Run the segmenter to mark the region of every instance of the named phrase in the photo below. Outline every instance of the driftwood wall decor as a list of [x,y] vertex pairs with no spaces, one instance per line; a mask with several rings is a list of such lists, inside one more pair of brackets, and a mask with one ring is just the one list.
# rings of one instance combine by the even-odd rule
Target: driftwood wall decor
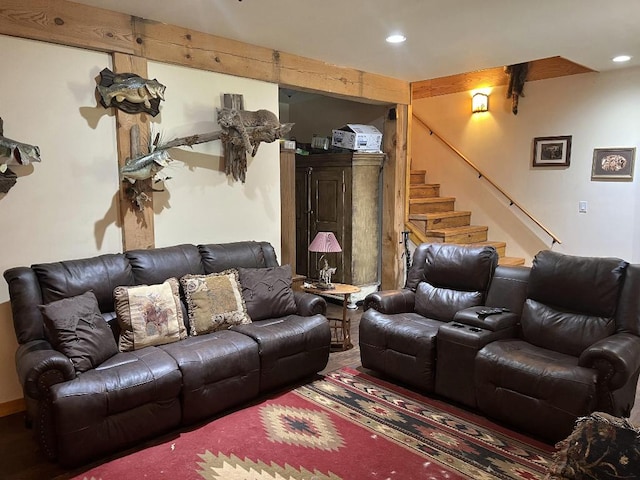
[[509,80],[506,98],[512,98],[512,113],[517,116],[519,103],[519,97],[524,97],[524,86],[527,78],[529,67],[529,63],[522,63],[511,65],[505,67],[505,73],[509,76]]
[[100,78],[96,88],[100,97],[100,102],[104,108],[115,107],[130,114],[145,112],[155,117],[159,112],[159,105],[161,100],[164,100],[164,94],[166,87],[160,83],[155,79],[149,80],[133,73],[119,73],[117,74],[106,68],[100,72]]
[[165,143],[159,143],[159,134],[148,146],[148,154],[132,154],[141,151],[138,130],[131,128],[131,147],[132,155],[120,169],[121,178],[128,184],[126,190],[130,200],[141,210],[149,198],[146,193],[137,188],[136,182],[140,180],[153,179],[155,183],[169,178],[162,175],[162,170],[171,160],[169,149],[184,146],[192,147],[193,145],[221,140],[224,147],[224,155],[225,173],[236,181],[245,182],[247,166],[247,153],[255,156],[261,142],[272,143],[291,130],[293,123],[281,124],[275,114],[267,110],[247,111],[242,109],[242,95],[224,94],[225,107],[218,110],[218,123],[222,129],[218,131],[191,135],[174,139]]
[[224,149],[225,173],[237,181],[245,182],[247,166],[247,152],[254,158],[261,142],[270,143],[275,141],[283,136],[291,130],[293,123],[281,124],[275,114],[267,110],[248,111],[244,110],[243,99],[242,95],[234,94],[224,94],[223,99],[224,108],[218,110],[218,123],[222,129],[221,139]]
[[6,193],[17,183],[17,174],[7,167],[10,165],[27,165],[32,162],[41,162],[39,146],[18,142],[4,136],[3,121],[0,116],[0,193]]

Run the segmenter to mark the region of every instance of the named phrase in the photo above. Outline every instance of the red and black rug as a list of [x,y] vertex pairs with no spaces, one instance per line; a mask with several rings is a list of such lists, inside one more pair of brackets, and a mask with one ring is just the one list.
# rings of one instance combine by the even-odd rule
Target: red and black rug
[[194,430],[182,433],[172,439],[88,470],[75,479],[95,480],[157,479],[164,478],[187,480],[244,480],[403,479],[543,479],[553,448],[502,428],[480,417],[435,400],[429,399],[350,369],[340,369],[321,379],[220,418]]

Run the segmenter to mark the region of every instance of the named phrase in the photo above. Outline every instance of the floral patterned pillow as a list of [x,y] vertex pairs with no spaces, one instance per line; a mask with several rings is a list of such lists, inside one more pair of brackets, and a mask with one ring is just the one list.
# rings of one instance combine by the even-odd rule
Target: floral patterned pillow
[[185,295],[189,319],[191,335],[200,335],[219,330],[227,329],[232,326],[251,323],[242,294],[237,270],[230,269],[219,273],[214,273],[207,275],[185,275],[180,279]]
[[114,289],[114,298],[115,308],[121,330],[119,341],[119,350],[124,352],[135,350],[149,346],[170,343],[186,338],[187,334],[184,322],[179,294],[179,284],[177,278],[170,278],[161,284],[149,286],[145,285],[130,287],[121,286]]

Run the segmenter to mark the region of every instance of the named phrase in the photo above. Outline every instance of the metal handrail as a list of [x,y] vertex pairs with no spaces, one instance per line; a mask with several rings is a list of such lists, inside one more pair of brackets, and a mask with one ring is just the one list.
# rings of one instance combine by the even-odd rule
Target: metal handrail
[[434,136],[453,151],[456,155],[466,162],[470,167],[474,169],[479,176],[479,178],[483,178],[493,187],[499,192],[510,202],[510,206],[515,206],[542,230],[552,238],[552,247],[554,243],[562,244],[561,240],[539,221],[532,214],[516,201],[506,192],[494,182],[491,178],[486,175],[471,161],[454,146],[436,132],[423,120],[413,112],[413,117],[425,128]]

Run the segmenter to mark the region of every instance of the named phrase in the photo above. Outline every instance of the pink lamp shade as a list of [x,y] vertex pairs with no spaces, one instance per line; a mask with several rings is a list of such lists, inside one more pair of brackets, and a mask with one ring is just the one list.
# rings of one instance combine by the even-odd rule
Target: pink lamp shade
[[309,246],[308,250],[312,252],[318,252],[327,253],[340,252],[342,251],[341,247],[336,238],[333,232],[318,232],[313,240]]

